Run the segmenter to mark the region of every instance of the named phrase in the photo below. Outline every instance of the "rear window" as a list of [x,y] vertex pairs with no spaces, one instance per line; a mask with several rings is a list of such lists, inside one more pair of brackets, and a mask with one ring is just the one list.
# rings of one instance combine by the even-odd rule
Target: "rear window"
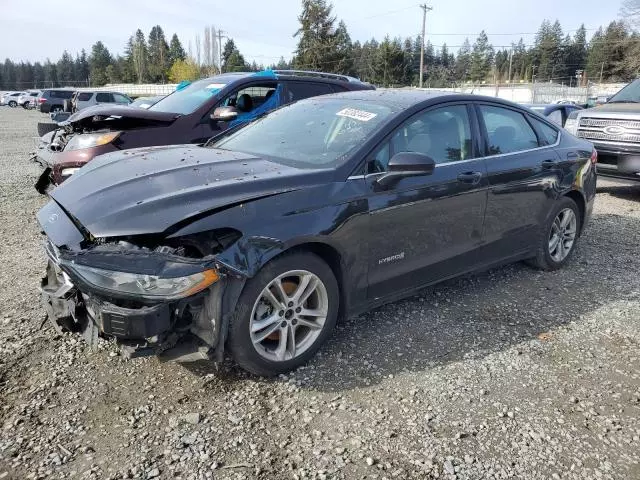
[[78,94],[77,99],[79,101],[86,101],[90,100],[93,94],[94,93],[87,92],[83,92]]
[[551,145],[555,144],[558,138],[558,130],[539,120],[533,117],[529,117],[530,120],[534,125],[538,131],[542,136],[543,143],[547,145]]
[[49,93],[51,98],[66,99],[70,99],[73,93],[73,91],[53,90]]
[[288,88],[289,92],[286,104],[302,99],[327,94],[334,93],[333,89],[330,85],[326,84],[310,82],[298,82],[292,81],[288,83]]

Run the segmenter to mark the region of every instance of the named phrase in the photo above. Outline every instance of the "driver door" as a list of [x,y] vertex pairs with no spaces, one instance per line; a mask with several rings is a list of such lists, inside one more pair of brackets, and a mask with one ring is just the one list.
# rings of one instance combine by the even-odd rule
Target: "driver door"
[[[270,81],[251,84],[246,84],[226,96],[216,104],[209,114],[203,120],[203,141],[222,132],[227,129],[244,123],[248,123],[262,114],[278,108],[282,103],[282,82]],[[236,119],[228,122],[222,121],[214,121],[209,118],[215,109],[222,106],[229,106],[238,109],[238,115]]]
[[[368,297],[372,300],[424,285],[471,270],[480,262],[476,250],[481,246],[483,222],[487,202],[488,182],[485,162],[479,155],[475,117],[469,107],[462,103],[453,103],[428,109],[415,115],[396,130],[375,151],[369,164],[366,179],[369,190],[369,282]],[[393,155],[402,151],[416,152],[428,155],[437,163],[433,173],[402,177],[390,187],[382,189],[376,181],[386,172],[386,166]]]

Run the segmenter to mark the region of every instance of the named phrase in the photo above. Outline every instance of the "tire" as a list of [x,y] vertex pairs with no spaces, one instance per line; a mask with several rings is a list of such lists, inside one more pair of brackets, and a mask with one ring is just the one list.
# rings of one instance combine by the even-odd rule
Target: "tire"
[[[263,267],[258,274],[247,282],[239,298],[237,306],[229,328],[228,346],[235,361],[242,368],[254,374],[267,377],[290,371],[307,362],[318,350],[328,338],[336,324],[339,308],[339,290],[337,281],[330,267],[314,253],[296,252],[276,258]],[[287,290],[288,299],[293,301],[302,278],[311,279],[316,286],[306,288],[312,292],[300,304],[293,302],[279,308],[265,300],[264,293],[267,287],[277,282]],[[326,306],[326,317],[313,315],[299,316],[299,312],[325,311],[322,305]],[[282,297],[275,287],[271,287],[275,293],[271,296],[275,301],[281,301]],[[289,338],[293,338],[297,353],[293,354],[290,345]],[[276,358],[282,344],[285,351],[281,359]],[[259,323],[268,325],[263,329],[257,330]],[[256,338],[268,334],[261,342]],[[254,327],[253,339],[250,330]],[[270,317],[276,320],[269,322]]]
[[50,108],[50,112],[58,112],[63,111],[63,107],[59,105],[55,105]]
[[[526,261],[531,265],[541,270],[550,271],[556,270],[562,267],[569,259],[572,256],[581,232],[581,222],[580,211],[575,201],[568,197],[564,196],[557,201],[550,213],[540,235],[539,244],[535,257]],[[559,255],[559,251],[555,249],[551,249],[554,232],[554,223],[558,227],[557,221],[561,222],[565,217],[560,215],[570,210],[575,218],[575,222],[571,222],[565,227],[560,226],[560,228],[567,229],[562,231],[572,235],[572,241],[568,248],[568,252]],[[558,247],[564,248],[569,244],[568,240],[558,241]],[[558,238],[568,238],[565,235]]]
[[18,104],[17,103],[15,100],[10,100],[12,101],[9,101],[8,105],[12,108],[16,108]]
[[23,108],[28,110],[30,109],[30,105],[29,102],[24,102],[22,105]]
[[39,136],[41,137],[52,131],[56,130],[58,127],[57,123],[47,122],[38,122],[37,127],[37,131]]
[[63,111],[66,112],[72,112],[72,104],[70,100],[66,99],[65,99],[63,103]]

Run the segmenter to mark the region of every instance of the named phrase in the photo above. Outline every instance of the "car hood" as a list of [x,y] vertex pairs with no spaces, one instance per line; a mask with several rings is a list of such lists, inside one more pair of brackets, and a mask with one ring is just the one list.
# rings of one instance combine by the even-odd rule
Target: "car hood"
[[96,105],[81,110],[73,114],[66,121],[59,123],[64,126],[70,126],[75,130],[81,131],[102,129],[107,128],[114,129],[124,129],[154,126],[165,126],[173,122],[181,114],[166,112],[152,111],[135,107],[123,106]]
[[173,226],[234,205],[328,181],[333,171],[294,168],[245,153],[193,146],[177,146],[144,148],[106,154],[95,159],[50,193],[52,198],[93,236],[98,238],[148,234],[166,233]]
[[588,109],[580,111],[580,116],[596,116],[601,114],[608,117],[622,114],[625,115],[640,115],[640,103],[609,103],[601,105]]

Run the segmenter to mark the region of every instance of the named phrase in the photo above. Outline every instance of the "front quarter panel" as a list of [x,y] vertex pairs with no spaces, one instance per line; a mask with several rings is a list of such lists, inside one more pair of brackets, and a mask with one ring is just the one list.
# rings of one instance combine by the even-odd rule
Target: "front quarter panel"
[[320,185],[281,194],[238,205],[192,223],[170,236],[176,238],[222,228],[234,228],[242,233],[241,238],[216,256],[217,261],[245,277],[252,277],[267,263],[281,253],[304,244],[320,244],[333,250],[339,255],[345,290],[352,304],[365,300],[367,274],[366,270],[368,206],[364,179],[356,178],[348,181]]

